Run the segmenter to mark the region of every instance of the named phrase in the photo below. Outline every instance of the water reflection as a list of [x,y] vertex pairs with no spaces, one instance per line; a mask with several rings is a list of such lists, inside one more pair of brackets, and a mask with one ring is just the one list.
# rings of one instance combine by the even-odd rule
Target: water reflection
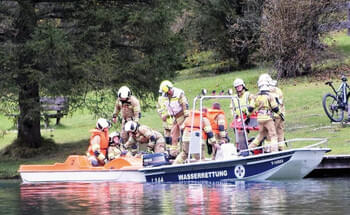
[[249,182],[227,183],[170,184],[130,183],[72,183],[38,184],[33,185],[27,184],[20,185],[20,208],[21,214],[175,214],[259,214],[296,214],[300,213],[337,214],[347,214],[350,208],[348,204],[350,199],[350,180],[342,179],[316,180],[306,179],[295,181]]

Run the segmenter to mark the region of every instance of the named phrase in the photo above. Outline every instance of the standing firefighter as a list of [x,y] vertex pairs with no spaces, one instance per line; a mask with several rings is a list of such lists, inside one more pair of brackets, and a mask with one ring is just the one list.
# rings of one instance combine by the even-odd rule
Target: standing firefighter
[[[193,124],[193,132],[198,132],[202,132],[202,147],[201,145],[202,153],[202,158],[204,158],[204,144],[208,139],[208,143],[213,147],[215,147],[216,141],[214,134],[212,130],[210,121],[207,117],[207,110],[203,108],[202,115],[202,125],[200,126],[200,113],[199,111],[195,111],[194,115]],[[185,162],[185,161],[188,157],[190,140],[191,138],[192,115],[192,111],[189,115],[189,117],[185,119],[184,126],[184,132],[182,138],[182,149],[181,153],[177,156],[173,164],[181,164]],[[203,130],[200,131],[200,127]]]
[[283,115],[284,114],[280,113],[278,105],[274,97],[270,92],[269,83],[265,80],[261,80],[258,82],[259,92],[254,101],[248,109],[250,113],[255,109],[257,109],[258,115],[259,133],[258,135],[249,146],[249,148],[253,148],[258,146],[265,136],[268,138],[265,142],[265,151],[268,152],[274,151],[278,151],[277,143],[278,143],[277,139],[276,130],[273,119],[273,113],[278,113],[283,119]]
[[125,125],[125,131],[129,133],[129,138],[127,142],[125,143],[124,147],[130,151],[131,151],[134,156],[138,151],[145,151],[159,153],[165,152],[165,141],[163,137],[160,132],[154,130],[145,125],[141,125],[134,121],[128,121]]
[[[174,121],[171,128],[171,139],[172,143],[169,150],[171,157],[176,157],[178,153],[179,149],[179,144],[178,144],[181,133],[181,130],[186,117],[188,117],[189,112],[188,111],[188,103],[184,91],[178,88],[174,87],[170,81],[164,80],[160,85],[160,90],[167,98],[165,103],[168,111],[168,114],[172,117]],[[167,115],[163,115],[163,121],[166,120]]]
[[87,155],[89,160],[93,166],[103,165],[107,163],[108,162],[107,157],[107,151],[109,144],[109,139],[108,130],[110,126],[110,124],[106,119],[102,118],[99,118],[96,124],[96,128],[91,130],[90,131],[91,135],[90,139],[90,143],[88,149]]
[[157,111],[162,120],[163,130],[163,132],[166,144],[169,146],[172,144],[171,131],[172,126],[174,122],[174,121],[172,117],[169,113],[167,106],[168,97],[161,91],[160,90],[160,94],[158,98],[157,107]]
[[122,126],[121,139],[122,143],[126,142],[128,139],[128,135],[124,128],[126,123],[127,122],[132,120],[133,121],[138,122],[140,117],[141,117],[141,110],[139,100],[134,96],[132,94],[129,88],[125,86],[122,86],[118,91],[117,98],[113,114],[113,120],[114,124],[119,113],[120,111],[121,113],[122,122]]
[[[270,94],[272,94],[275,99],[277,104],[278,104],[280,113],[282,113],[282,116],[285,116],[285,107],[284,102],[283,93],[281,89],[277,87],[277,81],[272,79],[270,75],[268,74],[262,74],[259,79],[264,80],[265,80],[269,83],[270,89]],[[285,144],[282,142],[285,140],[284,133],[284,118],[282,118],[279,114],[275,113],[274,114],[273,116],[276,129],[277,138],[279,143],[278,148],[281,152],[283,149]]]
[[[254,101],[254,95],[249,92],[243,80],[239,78],[236,78],[233,83],[233,87],[235,88],[236,94],[236,95],[239,99],[239,105],[240,105],[243,116],[241,116],[241,113],[238,104],[238,102],[235,98],[231,104],[231,107],[232,113],[235,118],[235,123],[238,124],[237,122],[241,120],[241,118],[245,119],[249,113],[248,112],[248,107],[251,102]],[[235,129],[236,133],[235,135],[236,139],[237,148],[239,151],[248,149],[247,148],[247,142],[245,134],[245,132],[242,125],[242,128]],[[249,124],[251,124],[251,127],[256,127],[256,121],[250,120]],[[248,152],[242,152],[244,156],[248,155]]]

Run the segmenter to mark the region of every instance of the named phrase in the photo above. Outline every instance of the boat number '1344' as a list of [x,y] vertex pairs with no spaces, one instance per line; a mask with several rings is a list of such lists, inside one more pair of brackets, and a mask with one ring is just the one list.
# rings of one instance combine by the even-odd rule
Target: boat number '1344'
[[276,165],[280,164],[284,162],[283,159],[278,159],[280,160],[271,161],[271,165]]
[[151,178],[151,182],[164,182],[164,181],[163,177],[153,177],[155,178]]

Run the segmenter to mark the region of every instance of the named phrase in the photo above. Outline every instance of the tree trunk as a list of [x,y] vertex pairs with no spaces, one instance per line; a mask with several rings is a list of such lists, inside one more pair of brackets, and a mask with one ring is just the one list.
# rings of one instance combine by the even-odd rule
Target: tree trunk
[[19,102],[20,112],[18,132],[18,143],[23,146],[26,146],[32,148],[37,148],[41,146],[40,118],[40,112],[39,85],[36,83],[24,83],[21,88],[19,94]]
[[19,145],[33,148],[37,148],[41,146],[40,117],[40,109],[39,86],[38,82],[33,79],[29,65],[32,65],[32,58],[29,50],[26,50],[25,43],[31,39],[31,35],[34,31],[36,24],[36,20],[34,2],[30,0],[25,1],[18,1],[20,8],[19,16],[16,22],[18,33],[15,39],[18,47],[18,57],[19,61],[18,66],[19,74],[17,78],[17,82],[19,89],[19,105],[20,113],[18,125],[18,138],[17,142]]

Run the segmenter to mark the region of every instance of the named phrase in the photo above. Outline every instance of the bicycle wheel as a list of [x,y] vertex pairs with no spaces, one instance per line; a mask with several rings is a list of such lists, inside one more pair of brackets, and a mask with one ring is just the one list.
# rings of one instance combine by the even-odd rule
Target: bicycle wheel
[[343,109],[339,107],[336,97],[336,96],[333,95],[329,93],[328,93],[324,95],[322,101],[323,107],[326,114],[332,122],[340,122],[343,120],[344,116],[344,111]]

